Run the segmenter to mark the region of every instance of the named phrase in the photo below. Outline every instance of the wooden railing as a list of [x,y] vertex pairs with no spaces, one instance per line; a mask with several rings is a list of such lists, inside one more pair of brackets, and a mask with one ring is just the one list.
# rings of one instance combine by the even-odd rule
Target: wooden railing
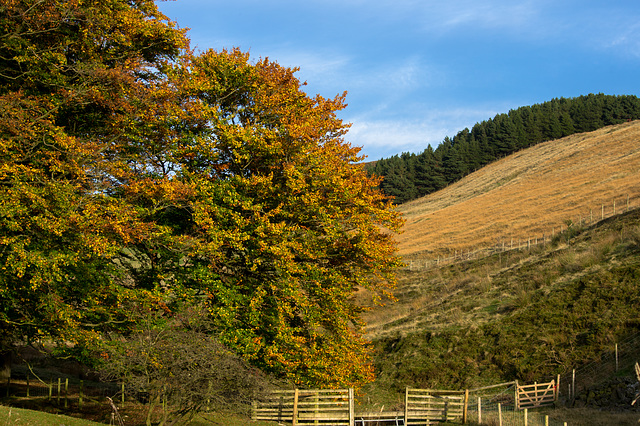
[[[356,416],[354,412],[354,389],[328,390],[303,390],[295,389],[274,391],[264,396],[258,401],[254,401],[252,409],[252,420],[259,420],[286,423],[296,426],[312,425],[317,426],[356,426],[381,421],[381,412],[374,416],[364,415]],[[469,390],[459,391],[445,390],[418,389],[406,387],[404,412],[394,413],[392,417],[383,420],[407,426],[430,425],[442,422],[457,422],[466,423],[468,419]],[[520,385],[517,381],[495,386],[515,385],[515,410],[552,405],[558,400],[558,382],[538,383],[531,385]]]
[[353,389],[332,390],[296,390],[274,391],[267,395],[260,401],[255,401],[252,408],[252,420],[261,420],[291,423],[295,426],[309,425],[328,426],[354,426],[354,394]]
[[455,391],[406,388],[405,399],[405,425],[427,425],[436,422],[459,421],[466,422],[469,391]]

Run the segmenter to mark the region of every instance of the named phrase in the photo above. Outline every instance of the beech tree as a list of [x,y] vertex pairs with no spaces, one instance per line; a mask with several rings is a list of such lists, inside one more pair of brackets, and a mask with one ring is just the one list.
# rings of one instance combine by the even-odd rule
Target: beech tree
[[125,301],[130,299],[135,304],[147,297],[135,288],[120,285],[115,278],[118,272],[112,260],[123,246],[158,235],[157,225],[145,220],[143,206],[136,206],[114,195],[120,185],[133,175],[135,141],[155,138],[149,129],[141,129],[154,105],[153,88],[163,80],[161,71],[163,64],[174,59],[187,42],[183,34],[160,14],[152,0],[68,1],[40,0],[6,0],[0,6],[0,266],[0,344],[6,346],[16,339],[56,338],[70,343],[99,339],[98,330],[127,322],[132,311]]
[[99,347],[106,332],[124,337],[136,331],[138,321],[153,311],[170,318],[186,306],[201,306],[210,317],[216,338],[252,364],[304,386],[359,385],[373,379],[367,343],[362,335],[361,306],[354,302],[355,292],[366,290],[375,300],[390,294],[399,263],[390,231],[398,231],[400,218],[359,163],[359,151],[344,140],[349,127],[336,116],[345,106],[345,93],[331,99],[307,96],[293,70],[266,59],[251,62],[248,54],[235,49],[195,54],[188,50],[188,39],[147,0],[73,1],[9,0],[2,7],[0,41],[0,158],[0,268],[0,329],[8,344],[19,339],[51,338],[89,348]]
[[343,138],[349,128],[335,114],[344,107],[344,93],[332,99],[306,96],[292,70],[265,59],[250,65],[248,54],[234,51],[208,51],[194,58],[184,79],[188,84],[188,98],[199,98],[204,104],[206,132],[179,145],[182,165],[179,177],[193,186],[195,194],[190,206],[195,234],[201,242],[195,249],[192,260],[203,259],[202,279],[208,282],[208,308],[222,330],[223,341],[263,368],[307,385],[342,385],[363,383],[373,378],[365,342],[361,335],[359,315],[363,309],[352,301],[357,289],[367,289],[377,297],[388,293],[394,282],[393,273],[399,262],[394,255],[395,245],[390,234],[381,228],[397,229],[400,220],[388,201],[376,188],[377,183],[357,163],[359,149],[351,147]]

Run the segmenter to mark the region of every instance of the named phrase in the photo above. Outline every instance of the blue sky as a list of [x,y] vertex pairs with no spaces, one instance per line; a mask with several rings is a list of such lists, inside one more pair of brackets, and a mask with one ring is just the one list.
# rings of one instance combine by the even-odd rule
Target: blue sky
[[434,148],[447,136],[454,136],[458,131],[511,109],[546,101],[556,97],[574,97],[591,93],[640,95],[640,1],[538,0],[533,1],[473,0],[273,0],[178,0],[158,3],[162,12],[183,27],[188,27],[193,46],[200,50],[238,47],[256,59],[267,57],[285,66],[302,68],[296,75],[308,84],[305,89],[310,94],[332,97],[346,90],[348,106],[339,116],[353,125],[345,140],[361,148],[369,161],[404,152],[422,152],[430,143]]

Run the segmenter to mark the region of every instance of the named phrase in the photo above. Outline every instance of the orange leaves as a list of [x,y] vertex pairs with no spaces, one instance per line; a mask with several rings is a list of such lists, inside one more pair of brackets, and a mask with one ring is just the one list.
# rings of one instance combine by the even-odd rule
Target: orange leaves
[[[9,36],[0,35],[2,56],[9,59],[1,64],[0,97],[0,264],[6,272],[0,279],[0,330],[11,330],[19,336],[48,334],[69,337],[106,317],[125,323],[154,310],[167,316],[179,314],[180,303],[206,295],[206,308],[223,340],[260,367],[307,385],[357,385],[372,380],[368,346],[359,333],[361,307],[353,303],[356,287],[368,287],[376,297],[392,289],[396,266],[393,241],[380,230],[399,228],[400,220],[358,162],[360,150],[343,141],[349,126],[336,116],[345,106],[345,92],[332,99],[306,96],[294,71],[266,59],[250,64],[248,54],[237,50],[175,55],[187,45],[185,37],[161,16],[151,0],[67,1],[11,0],[11,15],[0,17],[0,26]],[[51,301],[51,311],[36,310]],[[90,338],[80,332],[74,339]],[[13,328],[12,324],[36,324]]]
[[141,146],[163,143],[172,132],[163,127],[157,113],[175,97],[175,90],[154,82],[164,79],[160,71],[187,43],[183,30],[179,31],[160,14],[152,0],[135,1],[6,0],[0,15],[0,129],[0,268],[0,333],[3,337],[46,336],[69,338],[85,329],[83,321],[100,324],[104,319],[123,314],[122,301],[127,298],[142,306],[151,295],[144,289],[122,293],[114,281],[131,284],[133,280],[114,266],[113,257],[127,247],[158,238],[166,230],[150,219],[149,199],[156,208],[182,202],[191,195],[189,186],[164,179],[143,179],[128,191],[124,190],[140,170],[161,170],[167,160],[152,155],[165,148],[158,146],[143,153]]
[[[358,150],[342,140],[349,126],[336,117],[336,112],[345,107],[343,94],[331,99],[306,96],[292,70],[265,59],[250,66],[247,54],[235,51],[207,52],[189,62],[186,90],[202,103],[207,125],[198,135],[186,141],[191,151],[182,148],[189,181],[196,190],[190,204],[200,247],[209,247],[212,267],[219,275],[210,305],[211,313],[221,326],[223,340],[265,368],[302,384],[313,385],[360,385],[372,379],[372,372],[366,343],[358,333],[362,308],[352,302],[355,287],[368,287],[376,298],[388,294],[393,285],[393,271],[400,264],[393,255],[395,248],[393,242],[381,229],[398,229],[400,218],[376,188],[376,184],[358,164]],[[211,151],[197,153],[202,147]]]

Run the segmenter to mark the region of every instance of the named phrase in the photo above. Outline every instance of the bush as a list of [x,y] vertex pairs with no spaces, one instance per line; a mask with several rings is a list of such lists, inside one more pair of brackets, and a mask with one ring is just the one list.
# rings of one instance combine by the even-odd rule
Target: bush
[[159,321],[149,321],[138,331],[125,338],[121,337],[108,343],[102,355],[104,361],[99,370],[105,379],[125,381],[127,390],[144,402],[148,402],[147,425],[151,424],[153,414],[162,403],[162,418],[159,424],[184,424],[198,412],[207,409],[240,409],[248,406],[253,396],[267,386],[267,381],[260,372],[247,366],[244,362],[205,330],[194,329],[180,321],[173,319],[163,324]]

